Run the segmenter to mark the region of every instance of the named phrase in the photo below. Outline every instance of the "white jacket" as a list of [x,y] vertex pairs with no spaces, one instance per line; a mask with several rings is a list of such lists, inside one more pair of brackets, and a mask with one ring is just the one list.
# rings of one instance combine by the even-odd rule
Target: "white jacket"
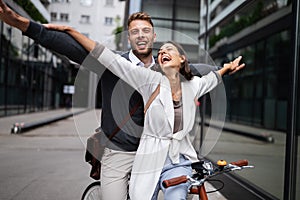
[[95,48],[90,55],[97,58],[100,63],[129,84],[138,91],[142,96],[145,104],[159,83],[160,85],[160,93],[154,100],[148,109],[145,115],[144,127],[143,132],[134,162],[130,182],[129,192],[131,200],[150,200],[157,184],[168,153],[173,163],[178,163],[180,153],[193,162],[198,161],[196,152],[190,140],[189,133],[194,125],[196,106],[194,100],[215,88],[222,80],[218,73],[212,72],[200,78],[196,77],[189,81],[185,81],[181,83],[182,92],[183,114],[183,129],[173,135],[174,117],[174,111],[171,91],[169,81],[167,77],[158,72],[153,71],[145,68],[139,67],[135,65],[101,45],[97,44]]

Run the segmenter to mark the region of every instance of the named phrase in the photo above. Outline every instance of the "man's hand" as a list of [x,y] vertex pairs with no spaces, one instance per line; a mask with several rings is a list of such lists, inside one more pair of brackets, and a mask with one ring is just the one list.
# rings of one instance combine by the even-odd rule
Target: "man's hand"
[[30,23],[29,19],[23,17],[19,15],[13,11],[5,4],[3,0],[0,0],[0,19],[5,23],[16,28],[17,28],[23,32],[25,32],[27,29]]

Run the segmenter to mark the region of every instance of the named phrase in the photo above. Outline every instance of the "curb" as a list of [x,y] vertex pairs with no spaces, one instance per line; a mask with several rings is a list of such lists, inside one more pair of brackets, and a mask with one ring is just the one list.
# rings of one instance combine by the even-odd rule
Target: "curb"
[[[274,137],[269,133],[268,134],[267,130],[260,130],[256,128],[250,127],[243,129],[243,127],[235,127],[228,125],[226,127],[226,122],[224,126],[222,129],[225,131],[226,131],[238,134],[255,139],[270,143],[274,143],[275,141]],[[221,127],[215,124],[206,122],[205,123],[206,126],[211,126],[217,128],[221,128]],[[245,130],[246,129],[248,130]]]
[[62,114],[58,116],[49,118],[47,119],[42,120],[33,122],[21,123],[18,122],[14,123],[11,129],[11,134],[20,134],[25,132],[42,126],[62,120],[70,117],[74,115],[80,114],[87,111],[87,109],[79,111],[72,113]]

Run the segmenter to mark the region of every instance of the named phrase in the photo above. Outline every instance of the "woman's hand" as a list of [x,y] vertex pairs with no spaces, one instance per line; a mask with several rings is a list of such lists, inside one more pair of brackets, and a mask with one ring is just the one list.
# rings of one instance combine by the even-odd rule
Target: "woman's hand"
[[72,31],[76,31],[70,27],[65,25],[51,24],[43,24],[43,26],[44,26],[48,29],[56,30],[65,32]]
[[229,63],[225,63],[222,69],[218,70],[218,71],[222,77],[223,75],[229,73],[227,74],[231,75],[235,73],[245,67],[245,64],[244,63],[240,64],[240,62],[242,58],[242,56],[237,57],[234,61],[233,61]]
[[84,35],[80,33],[73,28],[69,26],[54,24],[44,24],[44,26],[48,29],[49,29],[66,32],[67,33],[69,34],[78,42],[89,52],[93,50],[96,44],[95,42]]

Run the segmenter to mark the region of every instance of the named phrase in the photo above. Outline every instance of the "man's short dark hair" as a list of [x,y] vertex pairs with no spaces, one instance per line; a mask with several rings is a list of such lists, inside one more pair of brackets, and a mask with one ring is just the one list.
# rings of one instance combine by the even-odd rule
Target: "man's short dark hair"
[[128,19],[127,24],[128,28],[130,24],[130,23],[135,20],[142,20],[146,21],[150,23],[153,28],[154,26],[150,15],[145,12],[137,12],[132,14],[131,14]]

